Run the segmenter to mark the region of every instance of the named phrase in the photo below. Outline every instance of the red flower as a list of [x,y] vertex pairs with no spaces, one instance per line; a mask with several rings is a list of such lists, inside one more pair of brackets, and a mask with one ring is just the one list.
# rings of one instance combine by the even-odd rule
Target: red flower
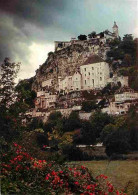
[[45,180],[49,180],[49,177],[47,176],[46,175]]
[[46,148],[47,146],[48,145],[43,145],[43,148]]
[[79,185],[79,182],[77,181],[74,182],[75,185]]
[[13,143],[16,148],[18,145],[17,143]]
[[54,171],[52,171],[51,174],[52,175],[54,176],[58,174]]

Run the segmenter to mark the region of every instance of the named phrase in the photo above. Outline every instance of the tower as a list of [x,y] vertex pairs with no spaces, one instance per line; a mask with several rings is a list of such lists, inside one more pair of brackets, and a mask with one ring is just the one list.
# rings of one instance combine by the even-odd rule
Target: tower
[[114,24],[112,28],[113,30],[113,32],[118,39],[119,36],[118,27],[115,21]]

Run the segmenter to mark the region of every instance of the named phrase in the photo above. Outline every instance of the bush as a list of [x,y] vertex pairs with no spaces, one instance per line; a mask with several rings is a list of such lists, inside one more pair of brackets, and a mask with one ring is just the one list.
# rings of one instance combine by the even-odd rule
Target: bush
[[81,126],[81,121],[80,121],[78,113],[73,111],[70,115],[66,120],[64,126],[64,131],[69,132],[67,131],[72,131],[76,129],[79,129]]
[[100,136],[100,134],[105,126],[111,123],[114,123],[114,118],[106,113],[103,113],[99,111],[95,112],[90,118],[90,122],[92,126],[92,128],[95,134],[96,138],[99,138]]
[[110,156],[113,154],[123,154],[127,153],[130,149],[129,139],[128,132],[129,131],[122,130],[117,130],[111,134],[109,134],[107,138],[105,143],[106,149],[106,151],[105,149],[107,155]]
[[109,191],[113,194],[119,194],[119,190],[118,192],[108,180],[107,182],[107,177],[103,175],[97,176],[95,180],[92,175],[86,167],[82,166],[73,167],[65,165],[59,165],[53,162],[46,162],[46,160],[39,160],[31,157],[21,146],[14,142],[14,147],[11,147],[11,150],[7,153],[2,155],[1,164],[1,172],[2,170],[1,179],[1,186],[2,194],[60,194],[64,194],[62,193],[71,194],[82,194],[86,195],[95,194],[100,194],[102,193],[107,194]]
[[94,101],[85,101],[83,102],[82,103],[82,110],[86,112],[91,112],[92,110],[97,108],[96,102]]

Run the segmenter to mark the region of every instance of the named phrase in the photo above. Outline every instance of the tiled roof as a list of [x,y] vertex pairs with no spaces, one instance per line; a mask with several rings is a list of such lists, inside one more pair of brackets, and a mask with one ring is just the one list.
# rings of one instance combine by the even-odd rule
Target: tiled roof
[[135,91],[129,87],[125,86],[123,87],[121,87],[121,88],[117,90],[115,94],[120,94],[126,92],[130,92],[134,93]]
[[104,60],[100,57],[97,55],[92,55],[82,64],[85,65],[92,64],[102,62],[104,62]]

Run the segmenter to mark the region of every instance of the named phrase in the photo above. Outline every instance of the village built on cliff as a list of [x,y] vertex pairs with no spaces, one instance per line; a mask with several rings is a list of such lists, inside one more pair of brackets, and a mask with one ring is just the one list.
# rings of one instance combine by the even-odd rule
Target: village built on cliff
[[[86,91],[94,91],[95,95],[99,90],[101,90],[109,84],[118,85],[119,82],[122,89],[127,89],[122,92],[118,92],[114,97],[109,100],[106,107],[102,109],[102,112],[106,112],[109,114],[121,114],[126,113],[132,104],[135,104],[135,102],[138,98],[138,93],[128,88],[128,76],[119,76],[115,74],[111,75],[111,69],[109,65],[106,61],[106,52],[110,50],[107,43],[119,37],[119,33],[117,25],[115,21],[112,28],[113,32],[107,30],[102,33],[98,34],[94,37],[87,40],[82,40],[70,39],[72,40],[67,42],[59,41],[55,41],[55,51],[57,59],[59,59],[59,63],[58,66],[56,65],[55,74],[50,72],[52,69],[47,64],[46,69],[48,77],[41,79],[40,86],[37,92],[37,97],[35,103],[35,109],[27,113],[33,117],[39,117],[46,121],[50,113],[54,111],[60,111],[64,116],[68,116],[73,110],[80,112],[80,118],[84,119],[88,119],[91,113],[81,113],[81,103],[86,100],[80,96],[81,92]],[[80,58],[80,52],[73,51],[72,56],[75,55],[77,61],[73,56],[73,59],[67,58],[66,53],[71,48],[76,47],[80,48],[77,46],[81,46],[85,52],[84,53],[83,58]],[[53,58],[53,64],[56,64],[57,64],[55,58]],[[77,64],[72,67],[72,62]],[[97,99],[97,103],[103,99]],[[60,65],[62,67],[62,62],[64,66],[60,69]],[[39,73],[36,78],[40,78]],[[66,67],[66,62],[68,63]],[[70,64],[70,60],[72,61]],[[62,74],[66,72],[66,74]],[[61,61],[60,59],[61,54]]]

